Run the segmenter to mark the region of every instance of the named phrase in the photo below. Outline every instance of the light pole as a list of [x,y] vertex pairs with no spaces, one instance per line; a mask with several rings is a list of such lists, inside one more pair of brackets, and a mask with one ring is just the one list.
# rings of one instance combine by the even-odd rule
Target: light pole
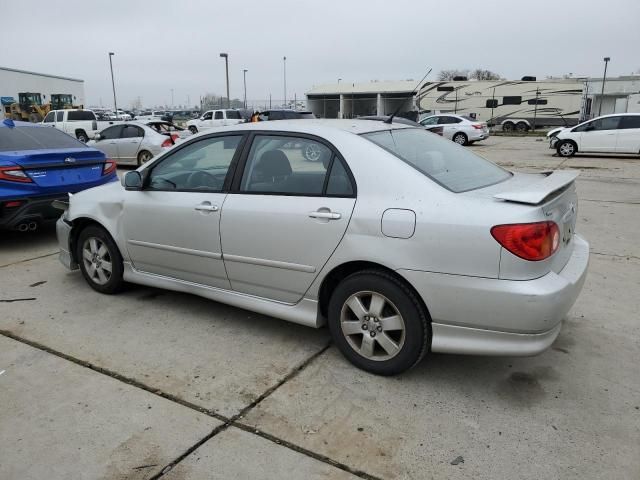
[[243,69],[243,73],[244,91],[244,108],[246,111],[247,107],[247,103],[246,84],[246,74],[248,71],[247,69]]
[[283,58],[283,62],[284,82],[284,106],[286,109],[286,99],[287,95],[286,80],[286,56],[284,56]]
[[108,53],[109,57],[110,67],[112,83],[114,102],[114,112],[117,118],[117,106],[116,95],[114,78],[112,62],[112,56],[115,56],[114,52],[110,52]]
[[609,60],[610,62],[610,57],[604,57],[604,59],[603,59],[605,63],[604,72],[602,83],[601,95],[600,100],[598,116],[602,115],[601,114],[602,109],[602,105],[604,98],[604,91],[606,79],[607,67]]
[[230,103],[229,84],[229,80],[228,59],[228,54],[226,53],[220,53],[220,57],[224,58],[225,60],[226,74],[226,82],[227,102],[227,108],[230,108]]
[[340,82],[342,79],[343,78],[338,78],[338,84],[340,84]]

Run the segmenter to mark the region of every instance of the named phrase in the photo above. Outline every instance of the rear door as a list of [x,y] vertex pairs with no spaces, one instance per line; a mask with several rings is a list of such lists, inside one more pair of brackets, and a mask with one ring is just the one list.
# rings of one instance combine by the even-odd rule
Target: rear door
[[120,137],[114,141],[117,145],[119,160],[124,163],[133,164],[137,164],[137,157],[139,148],[144,136],[144,130],[136,125],[124,125],[120,133]]
[[438,125],[441,125],[443,128],[443,136],[448,137],[446,138],[452,139],[454,135],[458,130],[457,124],[461,122],[461,119],[455,117],[449,116],[440,116],[438,120]]
[[[239,292],[293,304],[300,300],[342,239],[350,219],[356,200],[356,189],[345,163],[336,151],[317,137],[289,134],[260,133],[254,135],[250,148],[242,161],[242,172],[237,171],[232,189],[222,209],[221,227],[222,245],[225,266],[233,289]],[[320,153],[317,161],[307,161],[302,153],[311,145]]]
[[224,111],[220,110],[218,110],[213,112],[213,119],[211,124],[213,127],[217,127],[226,125],[226,119],[225,121]]
[[620,116],[612,116],[610,117],[604,117],[594,120],[574,129],[574,133],[579,133],[580,137],[578,143],[578,151],[587,152],[604,152],[612,153],[616,152],[616,148]]
[[621,153],[631,153],[636,154],[640,153],[640,115],[625,115],[621,117],[618,133],[616,148],[616,152]]

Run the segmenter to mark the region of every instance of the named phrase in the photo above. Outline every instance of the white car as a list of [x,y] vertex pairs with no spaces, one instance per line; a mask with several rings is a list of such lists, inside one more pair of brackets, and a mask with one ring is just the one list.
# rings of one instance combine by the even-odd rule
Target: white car
[[576,152],[598,153],[640,154],[640,113],[627,113],[601,116],[570,128],[563,128],[551,130],[547,135],[550,140],[550,148],[556,149],[558,155],[565,157],[573,156]]
[[188,121],[186,124],[188,129],[194,134],[198,133],[200,131],[211,129],[216,127],[227,126],[244,123],[244,120],[240,112],[240,111],[232,109],[207,110],[202,116],[196,119]]
[[470,117],[457,115],[446,114],[429,116],[418,122],[423,126],[428,129],[432,127],[443,127],[442,137],[443,136],[461,145],[469,145],[474,142],[484,140],[489,137],[489,130],[487,124],[483,122],[479,122]]

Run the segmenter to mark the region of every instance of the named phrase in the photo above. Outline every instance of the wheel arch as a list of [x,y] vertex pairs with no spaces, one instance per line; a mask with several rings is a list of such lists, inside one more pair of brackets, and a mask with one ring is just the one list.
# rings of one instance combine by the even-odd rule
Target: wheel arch
[[93,225],[104,229],[112,239],[120,251],[121,256],[124,258],[123,252],[121,247],[112,233],[109,228],[108,228],[97,220],[88,216],[80,216],[69,221],[71,223],[72,227],[69,238],[69,251],[71,256],[74,261],[79,261],[76,257],[77,249],[77,243],[80,232],[89,226]]
[[392,276],[404,284],[417,298],[429,319],[431,318],[429,310],[422,297],[409,281],[396,271],[376,262],[361,260],[356,260],[343,263],[334,267],[323,279],[319,289],[318,298],[318,303],[319,313],[326,319],[329,301],[334,290],[343,279],[357,272],[368,270],[378,270],[386,273]]

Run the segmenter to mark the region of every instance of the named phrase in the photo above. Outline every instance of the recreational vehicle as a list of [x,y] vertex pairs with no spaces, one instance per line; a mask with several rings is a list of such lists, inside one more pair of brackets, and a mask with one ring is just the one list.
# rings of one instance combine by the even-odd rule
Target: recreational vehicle
[[534,128],[553,126],[572,126],[579,123],[584,96],[584,80],[570,79],[568,80],[524,81],[448,81],[428,82],[423,85],[417,96],[416,101],[422,117],[438,113],[453,113],[470,117],[493,126],[501,124],[504,130],[517,130],[524,131]]

